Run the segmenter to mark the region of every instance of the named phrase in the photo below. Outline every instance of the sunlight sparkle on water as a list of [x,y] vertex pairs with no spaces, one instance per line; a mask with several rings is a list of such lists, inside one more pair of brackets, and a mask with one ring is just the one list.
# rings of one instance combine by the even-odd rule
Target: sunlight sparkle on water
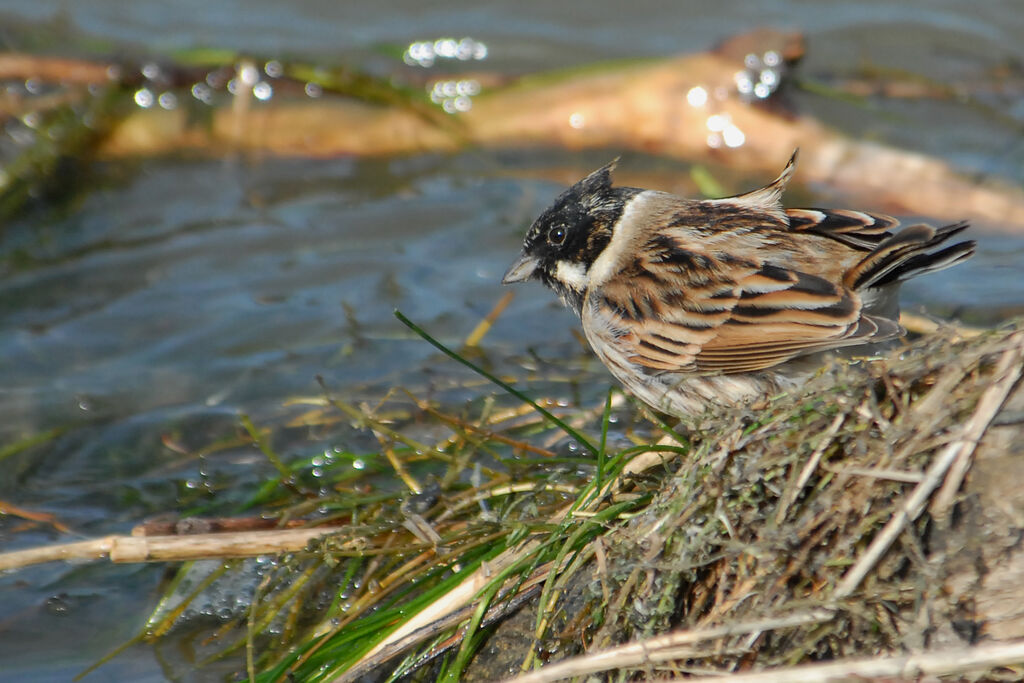
[[432,67],[437,59],[454,59],[460,61],[480,61],[486,59],[488,55],[487,45],[468,36],[458,40],[447,37],[430,41],[415,41],[408,46],[403,55],[403,61],[410,66],[418,66],[426,68]]
[[162,74],[160,66],[154,62],[145,63],[141,68],[141,73],[146,79],[153,80],[160,78]]
[[[429,68],[434,66],[437,60],[480,61],[488,57],[488,47],[483,43],[467,36],[458,40],[448,37],[444,37],[432,41],[424,40],[411,42],[403,54],[403,60],[407,65]],[[472,98],[480,93],[480,83],[475,79],[446,78],[432,82],[427,85],[427,90],[432,101],[443,109],[446,113],[453,114],[468,111],[472,108]]]
[[176,108],[178,103],[176,95],[172,92],[168,91],[160,94],[157,100],[160,107],[166,110],[172,110]]
[[206,83],[198,82],[191,87],[191,93],[194,98],[206,104],[211,104],[213,100],[213,91]]
[[266,75],[272,78],[278,78],[284,75],[284,68],[281,62],[274,60],[267,61],[264,66],[264,71]]
[[464,79],[462,80],[441,80],[434,82],[428,86],[429,96],[432,102],[439,105],[448,113],[452,114],[467,111],[472,107],[472,96],[480,93],[480,83],[474,79]]
[[711,108],[711,112],[704,121],[708,132],[705,143],[711,148],[736,148],[746,144],[746,135],[731,119],[729,114],[714,111],[720,108],[719,102],[724,102],[738,95],[741,101],[748,103],[766,99],[773,95],[781,85],[786,68],[783,58],[777,51],[771,50],[762,54],[748,53],[743,59],[743,67],[733,75],[734,90],[719,85],[710,92],[704,85],[696,85],[690,88],[686,95],[687,104],[695,109]]
[[686,97],[689,105],[693,107],[702,107],[707,103],[708,97],[708,93],[706,89],[700,86],[695,86],[689,90]]
[[134,95],[134,100],[137,105],[142,108],[150,108],[154,103],[155,99],[153,93],[147,88],[139,88]]
[[253,95],[259,100],[264,101],[269,100],[273,94],[273,89],[271,85],[265,81],[259,81],[252,88]]

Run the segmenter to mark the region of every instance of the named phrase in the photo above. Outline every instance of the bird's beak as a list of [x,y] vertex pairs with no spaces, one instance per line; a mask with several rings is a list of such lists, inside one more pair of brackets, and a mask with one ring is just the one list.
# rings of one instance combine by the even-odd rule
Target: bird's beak
[[509,284],[528,280],[535,272],[538,265],[537,259],[526,254],[522,254],[512,265],[505,274],[502,280],[502,284]]

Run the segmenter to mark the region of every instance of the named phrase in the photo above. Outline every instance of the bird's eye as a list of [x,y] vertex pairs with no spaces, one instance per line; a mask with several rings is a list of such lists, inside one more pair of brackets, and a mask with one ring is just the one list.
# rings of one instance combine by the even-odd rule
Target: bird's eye
[[548,232],[547,238],[550,244],[555,245],[561,245],[564,241],[566,237],[566,229],[562,226],[557,226],[550,229]]

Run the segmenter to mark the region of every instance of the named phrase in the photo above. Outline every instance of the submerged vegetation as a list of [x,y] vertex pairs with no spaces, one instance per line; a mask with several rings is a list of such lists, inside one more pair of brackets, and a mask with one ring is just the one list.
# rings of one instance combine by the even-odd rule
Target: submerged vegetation
[[[1008,447],[996,416],[1019,379],[1024,358],[1024,332],[1017,326],[963,340],[943,329],[883,359],[830,365],[803,396],[777,396],[768,409],[711,416],[672,428],[652,416],[624,432],[617,416],[635,411],[611,395],[590,413],[572,414],[539,405],[481,368],[476,369],[521,400],[523,409],[491,399],[455,415],[413,394],[389,397],[375,407],[350,405],[332,393],[299,402],[307,410],[268,432],[245,421],[245,431],[280,473],[251,502],[285,523],[330,527],[329,532],[300,551],[255,560],[183,565],[140,637],[151,642],[188,623],[225,592],[245,596],[202,641],[196,659],[245,659],[249,676],[260,681],[351,681],[368,675],[381,680],[496,680],[527,671],[536,682],[605,671],[644,676],[789,667],[808,662],[975,646],[980,639],[1008,636],[993,628],[992,577],[1009,580],[1006,558],[1017,553],[1011,510],[992,509],[1001,493],[985,484]],[[285,464],[273,449],[273,431],[351,423],[379,440],[379,452],[342,453]],[[993,661],[985,648],[966,649],[953,673],[1023,662],[1016,650]],[[473,365],[466,357],[419,333],[460,362]],[[961,489],[968,467],[982,484]],[[950,671],[925,658],[919,671]],[[1011,406],[1021,406],[1020,390],[1010,397]],[[394,400],[412,411],[388,410]]]

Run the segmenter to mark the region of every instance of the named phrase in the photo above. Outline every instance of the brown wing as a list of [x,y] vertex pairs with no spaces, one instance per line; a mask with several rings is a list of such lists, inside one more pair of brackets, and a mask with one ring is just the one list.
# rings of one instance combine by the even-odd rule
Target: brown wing
[[831,238],[859,250],[870,251],[892,235],[890,229],[897,227],[900,221],[890,216],[852,210],[830,209],[785,209],[791,231],[815,234]]
[[641,254],[589,296],[585,318],[598,333],[612,338],[629,360],[654,371],[739,373],[766,369],[802,354],[893,337],[900,331],[896,322],[863,315],[860,298],[853,290],[820,277],[760,261],[739,259],[701,250],[661,236],[636,253]]

